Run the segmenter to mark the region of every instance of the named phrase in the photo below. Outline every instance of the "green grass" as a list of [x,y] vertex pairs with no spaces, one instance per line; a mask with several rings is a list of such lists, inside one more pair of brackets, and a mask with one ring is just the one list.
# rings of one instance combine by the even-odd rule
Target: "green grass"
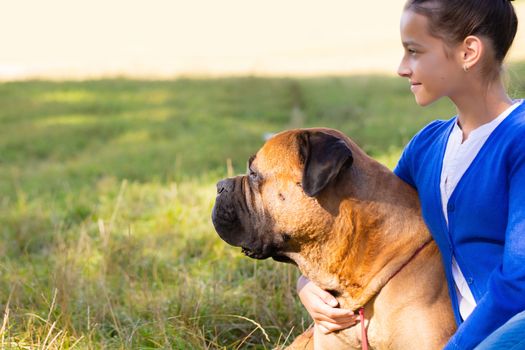
[[[354,76],[299,79],[281,78],[182,79],[170,81],[105,80],[78,82],[55,82],[39,81],[0,83],[0,307],[4,312],[0,326],[0,349],[52,348],[67,349],[148,349],[152,348],[199,349],[271,348],[286,343],[311,323],[295,295],[295,283],[298,273],[294,267],[270,261],[253,261],[220,240],[209,222],[215,193],[214,183],[229,173],[244,173],[246,159],[263,144],[263,134],[293,127],[327,126],[340,129],[357,141],[368,153],[392,168],[401,150],[413,134],[432,119],[450,117],[455,111],[446,100],[422,110],[415,104],[404,79],[379,76]],[[525,64],[516,64],[510,68],[510,90],[515,97],[525,95]],[[229,159],[234,168],[228,170]]]

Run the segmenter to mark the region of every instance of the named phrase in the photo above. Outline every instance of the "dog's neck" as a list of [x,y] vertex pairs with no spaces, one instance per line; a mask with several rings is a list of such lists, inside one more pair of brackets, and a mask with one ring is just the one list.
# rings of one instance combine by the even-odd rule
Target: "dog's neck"
[[[308,249],[308,256],[298,256],[294,259],[304,275],[324,289],[333,291],[337,295],[342,307],[355,310],[367,304],[381,289],[431,238],[421,217],[417,195],[388,170],[381,176],[373,175],[380,183],[381,196],[374,196],[373,192],[365,195],[355,194],[341,202],[340,209],[331,231],[332,239]],[[401,190],[403,195],[399,195]]]

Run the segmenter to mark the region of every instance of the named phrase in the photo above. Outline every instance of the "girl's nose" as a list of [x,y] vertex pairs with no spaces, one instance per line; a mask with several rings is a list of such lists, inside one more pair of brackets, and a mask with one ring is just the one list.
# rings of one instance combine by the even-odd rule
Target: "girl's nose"
[[405,65],[404,62],[405,61],[401,61],[397,71],[398,75],[402,77],[408,78],[411,76],[411,72],[410,68]]

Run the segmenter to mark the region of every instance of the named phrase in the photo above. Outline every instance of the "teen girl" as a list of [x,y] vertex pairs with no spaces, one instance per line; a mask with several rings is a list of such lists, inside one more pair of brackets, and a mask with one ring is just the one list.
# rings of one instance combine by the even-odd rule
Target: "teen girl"
[[[417,103],[424,107],[443,97],[448,97],[457,108],[457,115],[448,121],[435,120],[418,133],[406,147],[394,171],[397,176],[418,190],[424,219],[440,249],[458,329],[445,349],[525,349],[525,104],[508,96],[501,79],[502,63],[513,41],[517,28],[516,14],[510,0],[407,0],[401,19],[401,37],[405,52],[398,70],[400,76],[407,78]],[[357,321],[352,311],[338,308],[336,299],[302,276],[298,282],[299,297],[320,330],[327,333],[353,325]]]

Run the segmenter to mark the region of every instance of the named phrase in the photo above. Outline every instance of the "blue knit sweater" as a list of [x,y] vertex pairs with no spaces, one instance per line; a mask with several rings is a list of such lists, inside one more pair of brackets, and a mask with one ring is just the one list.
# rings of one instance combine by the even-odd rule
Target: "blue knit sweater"
[[[448,138],[456,119],[432,122],[417,134],[406,147],[394,172],[403,180],[418,190],[424,219],[441,251],[450,295],[458,329],[444,349],[471,349],[514,315],[525,309],[525,103],[521,103],[491,134],[461,179],[449,200],[447,208],[449,221],[448,228],[443,214],[440,191],[440,178],[444,153]],[[452,272],[452,256],[455,257],[478,305],[464,323],[460,315]]]

